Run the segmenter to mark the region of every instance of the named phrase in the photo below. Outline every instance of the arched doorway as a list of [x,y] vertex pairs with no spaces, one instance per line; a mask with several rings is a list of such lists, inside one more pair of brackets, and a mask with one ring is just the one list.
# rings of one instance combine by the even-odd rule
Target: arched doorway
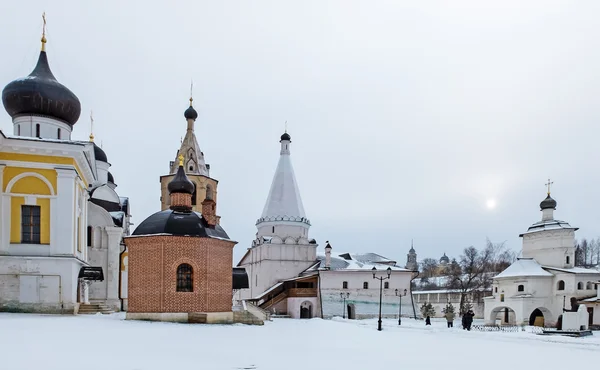
[[546,327],[549,322],[551,318],[550,316],[550,312],[547,308],[539,307],[534,310],[530,315],[529,320],[529,325],[531,326]]
[[498,307],[493,309],[490,315],[489,320],[496,325],[516,325],[516,314],[514,310],[508,307]]
[[300,309],[300,318],[303,319],[309,319],[313,317],[312,308],[312,303],[307,301],[306,301],[302,303]]
[[353,304],[348,304],[347,307],[347,315],[348,319],[356,319],[356,314],[355,305]]

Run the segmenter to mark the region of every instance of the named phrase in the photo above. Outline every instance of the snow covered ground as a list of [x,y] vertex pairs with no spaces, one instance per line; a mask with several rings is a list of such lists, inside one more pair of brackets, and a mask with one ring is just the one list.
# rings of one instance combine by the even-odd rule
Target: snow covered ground
[[54,370],[170,370],[176,368],[217,370],[222,369],[294,370],[307,369],[329,369],[366,370],[375,368],[406,369],[465,369],[483,366],[486,370],[507,369],[565,369],[577,364],[596,364],[600,354],[600,335],[582,338],[540,336],[526,332],[505,333],[497,332],[466,332],[459,328],[447,329],[444,321],[433,321],[432,327],[426,327],[423,321],[404,319],[400,328],[395,320],[385,320],[383,332],[376,331],[377,320],[350,321],[337,318],[330,320],[313,319],[309,320],[276,319],[262,327],[240,325],[222,326],[177,324],[124,321],[124,314],[85,316],[50,316],[0,313],[0,369],[13,370],[27,369]]

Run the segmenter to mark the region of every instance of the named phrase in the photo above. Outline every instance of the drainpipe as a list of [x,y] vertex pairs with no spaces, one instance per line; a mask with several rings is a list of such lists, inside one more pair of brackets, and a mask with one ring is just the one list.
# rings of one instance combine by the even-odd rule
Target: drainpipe
[[321,271],[317,270],[318,276],[318,290],[320,310],[321,314],[321,318],[323,319],[323,311],[322,300],[321,283],[320,272]]
[[419,275],[419,271],[417,270],[412,272],[416,272],[416,274],[415,276],[411,278],[410,283],[410,287],[409,285],[411,297],[411,303],[413,310],[414,317],[415,321],[417,319],[415,306],[414,303],[414,297],[412,293],[413,282]]

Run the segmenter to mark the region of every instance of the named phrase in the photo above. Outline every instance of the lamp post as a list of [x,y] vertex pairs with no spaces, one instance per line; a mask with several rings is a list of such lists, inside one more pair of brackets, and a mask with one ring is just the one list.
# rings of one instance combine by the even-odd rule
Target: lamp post
[[343,300],[343,319],[345,319],[346,305],[346,300],[349,296],[350,293],[348,292],[342,292],[341,291],[340,296]]
[[395,289],[395,292],[396,296],[399,296],[399,312],[398,325],[401,325],[401,306],[402,296],[406,296],[407,292],[407,289],[404,289],[403,294],[397,289]]
[[381,314],[382,306],[382,298],[383,280],[384,280],[390,279],[391,273],[391,267],[388,267],[386,271],[387,271],[387,276],[377,277],[376,274],[377,270],[374,266],[372,270],[373,272],[373,278],[379,280],[380,282],[380,295],[379,310],[378,329],[376,330],[381,331],[382,329],[382,312]]

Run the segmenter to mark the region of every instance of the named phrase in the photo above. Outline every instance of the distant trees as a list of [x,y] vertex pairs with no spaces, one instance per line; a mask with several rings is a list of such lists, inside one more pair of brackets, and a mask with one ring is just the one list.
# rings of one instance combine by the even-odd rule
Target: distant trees
[[467,294],[477,290],[482,290],[491,287],[493,278],[496,274],[500,272],[510,265],[515,259],[515,254],[506,247],[504,242],[500,243],[493,243],[487,238],[486,246],[483,250],[479,250],[472,246],[465,248],[457,261],[455,260],[450,264],[449,275],[446,288],[460,291],[460,302],[459,311],[461,315],[472,306],[467,300]]
[[575,250],[575,266],[586,267],[590,267],[595,266],[600,264],[600,238],[588,240],[584,238],[576,243]]

